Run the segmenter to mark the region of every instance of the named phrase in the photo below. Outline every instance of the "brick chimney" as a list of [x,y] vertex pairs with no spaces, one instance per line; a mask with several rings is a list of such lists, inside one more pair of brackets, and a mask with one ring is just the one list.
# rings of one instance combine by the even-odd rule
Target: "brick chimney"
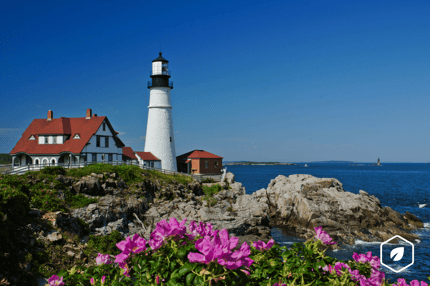
[[92,116],[92,109],[87,109],[86,114],[86,119],[90,119]]
[[49,110],[47,116],[47,121],[51,121],[53,118],[53,111]]

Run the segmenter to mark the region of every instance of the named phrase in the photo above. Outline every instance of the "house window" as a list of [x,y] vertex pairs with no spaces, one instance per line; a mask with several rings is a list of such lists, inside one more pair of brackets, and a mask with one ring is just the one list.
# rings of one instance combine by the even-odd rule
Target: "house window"
[[100,147],[100,136],[97,136],[97,140],[96,147]]
[[57,138],[55,135],[53,138],[53,144],[57,144]]
[[172,137],[170,137],[170,142],[172,142]]
[[208,166],[208,160],[205,160],[205,167],[207,170]]
[[108,154],[108,161],[113,161],[113,157],[112,154]]
[[107,123],[103,122],[103,131],[106,131],[106,124]]
[[45,144],[48,144],[48,138],[49,137],[45,136]]
[[92,161],[95,162],[97,161],[97,154],[93,153],[92,156]]
[[109,137],[105,137],[105,147],[108,148],[109,146]]
[[154,167],[154,162],[150,162],[150,166],[153,167]]
[[215,167],[218,167],[218,161],[215,161]]

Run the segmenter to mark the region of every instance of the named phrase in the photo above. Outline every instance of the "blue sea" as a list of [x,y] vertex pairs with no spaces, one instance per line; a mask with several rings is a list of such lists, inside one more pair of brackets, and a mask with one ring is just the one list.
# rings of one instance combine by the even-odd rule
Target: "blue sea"
[[[362,189],[380,200],[382,206],[388,206],[401,213],[409,212],[414,214],[424,222],[426,227],[415,232],[420,236],[420,241],[414,241],[414,264],[408,268],[398,273],[382,266],[382,269],[391,283],[396,282],[398,278],[405,278],[409,281],[415,279],[427,281],[430,273],[430,164],[408,163],[391,163],[380,166],[371,166],[370,163],[359,166],[351,166],[345,163],[307,163],[307,168],[300,164],[296,166],[255,165],[251,166],[237,165],[227,166],[227,171],[234,173],[236,181],[242,183],[249,195],[257,190],[267,187],[271,180],[280,175],[288,176],[294,174],[309,174],[316,177],[335,178],[341,182],[345,191],[357,193]],[[351,259],[354,252],[365,253],[372,251],[373,255],[380,256],[380,242],[367,243],[357,240],[356,244],[328,254],[339,259],[347,260]],[[404,246],[404,258],[398,262],[387,264],[397,271],[410,263],[412,258],[411,247],[406,244],[388,245],[390,249]],[[279,244],[288,246],[295,242],[303,240],[283,234],[282,230],[274,228],[271,234]],[[389,254],[384,247],[384,261],[389,261]],[[402,264],[402,260],[407,261]]]

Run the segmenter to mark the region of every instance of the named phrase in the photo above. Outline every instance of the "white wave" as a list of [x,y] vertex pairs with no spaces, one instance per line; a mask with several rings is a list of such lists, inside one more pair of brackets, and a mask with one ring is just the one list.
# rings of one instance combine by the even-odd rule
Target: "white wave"
[[279,244],[286,245],[291,245],[295,243],[296,242],[279,242]]
[[421,240],[417,239],[414,240],[418,243],[421,243]]
[[[357,239],[355,242],[355,245],[379,245],[384,242],[375,241],[369,242],[368,242]],[[393,245],[409,245],[409,244],[400,239],[399,239],[398,243],[388,243],[386,244]],[[416,240],[418,241],[417,238]]]
[[382,242],[375,242],[377,241],[373,242],[369,242],[363,241],[359,239],[358,238],[355,242],[356,245],[370,245],[379,244]]
[[424,228],[430,228],[430,223],[428,222],[426,223],[424,223]]
[[419,204],[419,208],[422,208],[426,206],[428,204]]

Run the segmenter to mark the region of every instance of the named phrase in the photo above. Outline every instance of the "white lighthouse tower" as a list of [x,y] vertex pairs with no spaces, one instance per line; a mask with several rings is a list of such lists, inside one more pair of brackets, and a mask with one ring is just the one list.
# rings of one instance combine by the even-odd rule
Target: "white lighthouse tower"
[[152,61],[152,70],[150,76],[153,79],[147,83],[150,90],[150,97],[147,127],[144,152],[150,152],[161,160],[161,168],[173,171],[177,171],[176,156],[172,117],[172,110],[170,98],[170,91],[173,87],[173,83],[169,80],[170,76],[170,72],[168,68],[168,61],[162,57],[162,53],[160,51],[159,57]]

